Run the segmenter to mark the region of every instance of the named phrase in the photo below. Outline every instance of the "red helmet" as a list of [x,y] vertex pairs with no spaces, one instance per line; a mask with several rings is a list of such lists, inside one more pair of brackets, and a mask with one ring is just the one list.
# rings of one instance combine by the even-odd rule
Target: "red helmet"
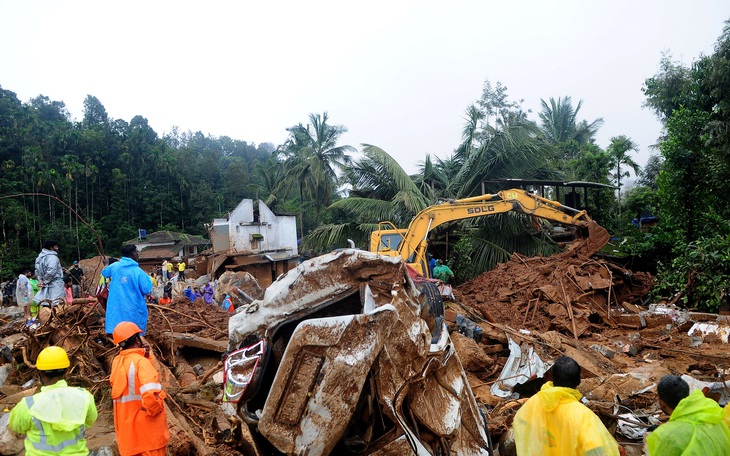
[[113,332],[113,342],[117,345],[135,335],[143,332],[135,323],[127,321],[123,321],[118,324],[115,328]]

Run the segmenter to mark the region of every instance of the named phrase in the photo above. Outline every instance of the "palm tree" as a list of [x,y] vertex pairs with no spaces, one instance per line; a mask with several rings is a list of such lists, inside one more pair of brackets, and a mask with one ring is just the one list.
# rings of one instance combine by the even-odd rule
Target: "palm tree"
[[582,99],[577,105],[574,110],[570,96],[563,98],[549,99],[549,104],[541,99],[542,109],[539,113],[541,136],[549,146],[553,148],[553,152],[558,168],[565,171],[571,179],[583,180],[584,176],[575,174],[575,168],[569,165],[569,161],[579,158],[585,150],[586,145],[593,144],[595,135],[603,123],[603,119],[599,118],[589,123],[585,120],[578,122],[577,117],[582,105]]
[[443,163],[440,159],[436,158],[437,162],[436,165],[432,162],[430,154],[427,154],[425,160],[419,163],[419,173],[415,175],[411,176],[421,192],[424,195],[430,200],[435,200],[438,196],[443,196],[444,191],[448,186],[449,179],[448,175],[444,173],[444,168],[438,165]]
[[580,122],[577,121],[577,117],[583,102],[581,99],[573,110],[571,97],[567,96],[565,98],[549,99],[550,105],[541,99],[542,109],[539,115],[541,122],[541,127],[543,134],[548,141],[554,144],[559,144],[573,139],[579,143],[593,142],[594,137],[598,130],[603,125],[603,119],[599,118],[590,123],[584,120]]
[[611,143],[607,149],[607,151],[613,162],[615,169],[615,173],[611,176],[615,179],[618,189],[618,194],[619,214],[620,216],[621,196],[621,178],[631,176],[628,170],[621,172],[622,165],[627,166],[633,170],[637,176],[641,168],[628,154],[629,151],[638,152],[638,145],[629,138],[624,135],[616,136],[611,138]]
[[346,239],[352,239],[359,245],[363,246],[367,245],[370,233],[377,228],[379,221],[389,220],[397,226],[406,226],[416,214],[430,204],[416,183],[388,153],[376,146],[363,144],[363,158],[348,165],[344,171],[343,179],[352,186],[349,196],[333,203],[330,208],[345,211],[351,221],[347,223],[322,225],[318,227],[305,239],[305,246],[311,248],[321,248],[332,245],[345,245]]
[[471,104],[466,111],[464,119],[465,122],[462,131],[462,142],[455,152],[455,160],[462,162],[469,156],[476,145],[478,145],[480,132],[479,128],[482,121],[486,120],[486,114],[478,108],[475,104]]
[[[497,128],[486,126],[485,141],[465,158],[458,172],[451,180],[447,193],[459,198],[482,194],[482,182],[489,180],[496,180],[513,178],[530,179],[551,179],[562,177],[549,166],[550,153],[545,144],[536,140],[539,130],[535,124],[527,120],[519,112],[504,118]],[[500,190],[495,187],[491,190]]]
[[315,224],[319,224],[321,208],[328,206],[338,183],[338,177],[337,172],[350,162],[350,157],[345,153],[357,151],[349,145],[337,146],[338,138],[348,130],[343,126],[327,124],[328,115],[325,111],[321,116],[317,114],[310,114],[309,118],[310,122],[305,128],[301,123],[288,129],[289,137],[281,149],[285,156],[285,170],[288,186],[293,182],[298,182],[300,189],[300,198],[303,202],[305,196],[313,203],[315,210]]

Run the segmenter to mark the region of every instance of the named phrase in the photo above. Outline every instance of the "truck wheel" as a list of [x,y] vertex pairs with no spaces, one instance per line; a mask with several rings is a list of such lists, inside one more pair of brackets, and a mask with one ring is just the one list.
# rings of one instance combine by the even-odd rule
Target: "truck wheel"
[[444,303],[438,288],[434,283],[423,281],[425,282],[418,283],[419,290],[424,294],[425,299],[425,303],[428,307],[428,314],[432,316],[435,322],[435,326],[431,329],[432,339],[431,343],[436,343],[440,339],[444,320]]

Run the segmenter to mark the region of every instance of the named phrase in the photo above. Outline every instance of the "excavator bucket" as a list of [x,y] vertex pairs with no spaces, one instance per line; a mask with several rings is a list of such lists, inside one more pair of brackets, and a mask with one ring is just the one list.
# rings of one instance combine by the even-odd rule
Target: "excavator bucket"
[[607,244],[610,239],[610,235],[607,230],[592,220],[587,223],[586,227],[588,232],[586,240],[586,251],[587,255],[591,255],[599,251]]

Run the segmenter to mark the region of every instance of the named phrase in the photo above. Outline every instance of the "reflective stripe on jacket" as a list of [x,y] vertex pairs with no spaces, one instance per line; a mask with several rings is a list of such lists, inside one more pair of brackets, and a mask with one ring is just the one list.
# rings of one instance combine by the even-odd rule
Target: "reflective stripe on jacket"
[[9,426],[14,432],[27,435],[24,442],[25,454],[29,456],[68,455],[88,455],[85,437],[85,428],[92,425],[96,421],[98,414],[92,394],[81,388],[69,387],[64,379],[52,385],[43,386],[40,393],[23,399],[13,409],[9,418]]
[[144,356],[144,348],[134,348],[121,351],[113,360],[110,381],[112,388],[111,396],[114,402],[114,423],[118,446],[121,456],[131,455],[166,447],[170,437],[164,405],[165,394],[159,381],[159,375],[152,362]]

